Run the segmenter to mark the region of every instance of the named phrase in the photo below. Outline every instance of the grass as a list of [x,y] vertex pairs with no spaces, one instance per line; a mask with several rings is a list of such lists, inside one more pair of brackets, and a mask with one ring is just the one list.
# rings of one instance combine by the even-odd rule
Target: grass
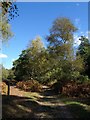
[[37,99],[41,97],[39,94],[40,93],[34,92],[26,92],[25,95],[25,97],[28,97],[35,101],[39,100]]
[[[81,98],[83,99],[75,98],[68,98],[62,95],[61,95],[57,97],[61,100],[59,101],[62,101],[71,113],[74,118],[90,118],[90,99],[87,99],[83,98],[85,99]],[[40,96],[39,93],[33,92],[35,93],[30,92],[32,93],[26,93],[26,97],[30,97],[31,98],[35,101],[37,101]]]
[[[86,99],[82,100],[84,99],[79,99],[65,98],[60,99],[62,100],[62,101],[67,107],[70,111],[74,118],[90,118],[90,102],[86,102],[88,101],[88,99],[84,100]],[[90,101],[90,100],[89,99],[89,101]]]
[[[49,96],[49,97],[48,99],[48,94],[45,94],[50,92],[48,90],[46,93],[42,93],[42,94],[35,92],[24,92],[24,97],[14,96],[10,96],[9,95],[10,99],[7,99],[8,96],[4,95],[3,96],[3,116],[14,117],[12,116],[21,117],[23,118],[23,116],[29,117],[29,114],[31,118],[32,117],[36,115],[34,114],[40,113],[44,111],[49,114],[51,114],[52,107],[51,106],[53,102],[59,103],[60,102],[64,103],[65,105],[71,113],[74,119],[75,118],[90,118],[90,98],[87,99],[83,98],[79,99],[81,98],[68,98],[62,95],[56,95],[55,98]],[[41,102],[44,102],[42,103],[44,104],[40,104],[37,102],[41,99],[40,103]],[[59,108],[59,107],[58,105],[55,109],[57,112],[57,108]],[[48,107],[48,104],[50,102],[52,103],[50,103]],[[42,105],[45,104],[46,101],[46,105]],[[54,114],[50,115],[53,116]],[[57,116],[58,114],[58,113],[56,114]],[[50,93],[49,95],[51,95]]]

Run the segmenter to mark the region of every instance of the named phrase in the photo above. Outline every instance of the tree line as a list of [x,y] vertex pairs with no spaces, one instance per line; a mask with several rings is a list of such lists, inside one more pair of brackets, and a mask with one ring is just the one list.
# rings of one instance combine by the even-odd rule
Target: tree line
[[[48,35],[47,35],[45,39],[48,43],[49,44],[45,47],[43,42],[40,36],[38,36],[30,42],[29,43],[26,49],[21,52],[18,59],[13,62],[13,67],[10,69],[5,69],[3,65],[0,65],[0,69],[2,69],[2,77],[0,74],[0,79],[2,78],[3,80],[7,79],[9,80],[13,80],[13,79],[18,82],[16,86],[20,88],[27,85],[28,82],[29,88],[31,85],[30,91],[32,87],[35,91],[40,90],[37,87],[41,89],[40,84],[38,84],[38,82],[44,84],[53,83],[52,87],[53,89],[53,84],[55,89],[54,90],[58,93],[59,91],[69,96],[80,96],[84,95],[85,97],[90,96],[90,83],[90,72],[90,40],[84,36],[80,36],[80,40],[81,42],[76,51],[76,53],[74,53],[75,51],[73,45],[74,47],[74,33],[78,30],[69,18],[57,18],[53,23]],[[1,2],[0,4],[0,8],[3,8],[0,12],[0,23],[0,37],[3,42],[8,39],[12,37],[12,33],[10,29],[10,26],[9,21],[14,18],[18,16],[18,6],[10,2]],[[64,87],[63,92],[60,91],[62,91],[62,87]],[[88,84],[83,84],[83,83],[87,83]],[[25,91],[27,87],[25,87]],[[68,86],[69,83],[69,88]]]
[[12,69],[14,73],[15,79],[18,81],[23,81],[29,80],[31,79],[36,80],[42,83],[48,83],[48,82],[56,80],[58,82],[62,81],[63,85],[65,82],[65,84],[69,81],[88,81],[90,77],[89,70],[90,72],[90,41],[85,36],[81,36],[80,40],[81,42],[76,52],[76,56],[74,53],[74,49],[73,45],[74,43],[74,39],[73,34],[78,30],[71,21],[67,18],[57,18],[53,23],[51,29],[50,28],[50,33],[46,38],[48,45],[45,49],[45,47],[42,40],[40,36],[38,36],[29,43],[27,48],[24,50],[23,50],[18,59],[13,62],[13,67]]

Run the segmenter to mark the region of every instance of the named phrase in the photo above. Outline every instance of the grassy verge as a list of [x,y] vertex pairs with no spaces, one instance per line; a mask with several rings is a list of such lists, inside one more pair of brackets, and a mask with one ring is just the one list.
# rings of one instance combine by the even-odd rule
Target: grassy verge
[[36,101],[38,100],[40,96],[39,93],[35,92],[25,92],[24,96],[25,94],[25,97],[28,97],[33,100]]
[[66,106],[73,116],[75,118],[90,118],[90,99],[84,99],[70,98],[62,98],[61,100]]

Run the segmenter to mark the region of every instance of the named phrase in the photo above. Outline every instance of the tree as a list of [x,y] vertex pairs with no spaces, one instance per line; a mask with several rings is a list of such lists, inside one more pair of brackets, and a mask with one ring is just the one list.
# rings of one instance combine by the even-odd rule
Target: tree
[[[56,75],[56,79],[58,79],[58,80],[62,78],[63,78],[66,73],[70,73],[70,68],[69,70],[70,65],[70,62],[73,58],[72,59],[73,55],[73,46],[72,48],[73,42],[73,34],[77,29],[73,24],[68,18],[60,18],[56,19],[53,23],[52,28],[50,30],[50,34],[47,38],[47,39],[49,43],[49,51],[52,57],[53,62],[54,60],[53,65],[55,67],[52,67],[57,69],[53,71],[55,71],[54,74],[54,78]],[[66,78],[68,78],[67,76]]]
[[15,75],[14,77],[14,71],[11,69],[6,69],[1,63],[0,66],[0,72],[1,70],[0,75],[0,79],[6,80],[9,79],[11,80],[14,79]]
[[18,16],[18,9],[16,5],[14,3],[10,2],[0,2],[0,38],[2,41],[3,42],[7,40],[12,37],[12,33],[10,27],[10,22],[9,24],[10,19],[12,19],[17,16]]
[[53,25],[51,29],[50,30],[50,36],[48,38],[48,42],[49,40],[50,44],[55,46],[64,44],[72,41],[73,39],[73,33],[78,29],[72,24],[74,23],[70,23],[72,22],[67,18],[57,18],[53,23]]
[[28,50],[23,50],[22,53],[21,53],[19,58],[13,62],[13,67],[14,65],[13,69],[15,72],[14,71],[16,78],[16,80],[26,80],[29,76],[28,70],[29,66],[29,56],[27,54]]
[[73,35],[74,33],[77,29],[71,21],[67,18],[59,18],[55,20],[50,30],[50,34],[51,35],[47,36],[47,40],[49,43],[48,49],[49,51],[49,57],[50,63],[51,65],[49,71],[45,74],[49,74],[47,75],[49,76],[51,81],[53,80],[57,80],[57,82],[53,85],[55,85],[54,87],[56,92],[62,92],[62,87],[68,83],[68,82],[72,81],[76,81],[78,78],[83,68],[83,61],[79,55],[76,59],[73,52]]
[[13,63],[14,67],[13,69],[15,70],[16,79],[19,80],[27,80],[32,78],[33,79],[39,80],[41,76],[41,72],[43,72],[42,66],[44,66],[45,60],[44,54],[43,54],[45,50],[45,49],[42,42],[40,37],[36,37],[28,46],[26,50],[23,50],[18,60],[17,60]]
[[7,79],[12,80],[15,78],[14,72],[11,68],[10,70],[9,68],[8,73],[9,71]]
[[83,67],[83,61],[80,56],[79,56],[75,58],[73,52],[73,33],[77,30],[74,26],[69,19],[65,18],[59,18],[61,19],[56,19],[50,31],[50,35],[47,38],[49,44],[47,48],[45,48],[42,41],[40,37],[37,37],[30,42],[29,41],[28,47],[24,50],[22,52],[19,57],[13,64],[14,67],[13,67],[16,78],[16,80],[28,80],[33,79],[43,83],[47,83],[50,81],[57,80],[59,83],[64,85],[71,80],[77,80],[77,79],[81,72]]
[[8,20],[13,19],[15,17],[19,16],[18,11],[17,5],[13,2],[0,2],[0,7],[2,7],[2,16],[3,16],[8,14]]
[[6,70],[2,64],[2,66],[2,79],[7,79],[9,74],[9,72],[7,68]]
[[13,36],[13,32],[12,34],[10,27],[10,24],[9,24],[7,19],[5,15],[3,18],[2,16],[2,19],[0,21],[0,38],[2,41],[3,42],[9,39]]
[[90,79],[90,43],[89,39],[83,36],[82,35],[80,39],[81,43],[81,45],[80,43],[77,53],[77,57],[79,55],[83,58],[85,66],[85,68],[84,66],[85,70],[84,74],[88,75]]

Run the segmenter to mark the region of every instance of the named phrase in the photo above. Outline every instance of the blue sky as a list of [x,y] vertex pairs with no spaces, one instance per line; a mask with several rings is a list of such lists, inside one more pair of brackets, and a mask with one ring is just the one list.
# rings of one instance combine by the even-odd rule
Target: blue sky
[[79,43],[79,41],[78,40],[81,35],[86,35],[87,37],[88,25],[88,3],[86,2],[55,2],[57,3],[49,2],[42,3],[38,2],[19,2],[17,4],[19,10],[19,14],[20,16],[10,21],[12,32],[13,30],[14,35],[15,36],[11,39],[5,44],[3,44],[2,51],[2,62],[6,68],[11,68],[12,66],[12,61],[18,58],[22,50],[26,49],[27,46],[29,42],[37,36],[41,36],[46,47],[47,43],[45,39],[46,35],[50,34],[49,33],[49,29],[51,28],[52,24],[53,21],[58,17],[66,17],[70,18],[70,19],[79,30],[74,34],[75,42],[77,42],[78,45]]

